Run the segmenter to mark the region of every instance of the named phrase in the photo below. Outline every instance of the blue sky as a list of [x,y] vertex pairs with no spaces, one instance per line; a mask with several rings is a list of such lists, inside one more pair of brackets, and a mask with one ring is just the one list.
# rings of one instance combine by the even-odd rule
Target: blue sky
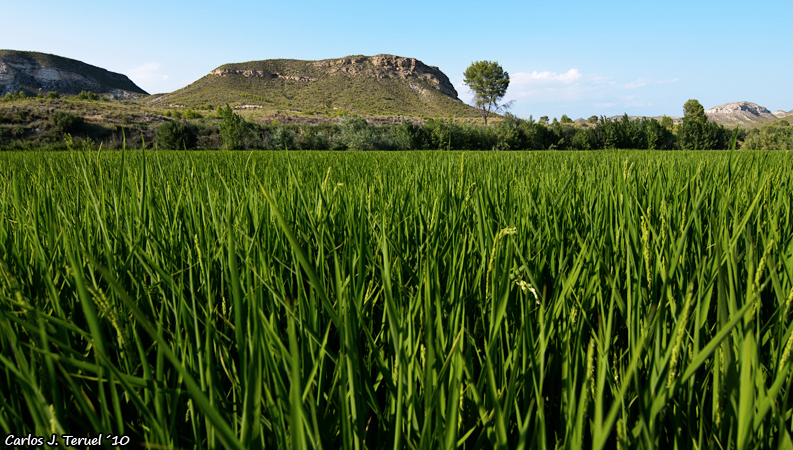
[[406,0],[399,2],[343,1],[137,1],[2,1],[4,21],[0,31],[0,48],[37,51],[68,57],[124,74],[150,93],[169,92],[185,86],[222,64],[274,58],[325,59],[357,54],[370,55],[387,53],[416,58],[445,72],[464,101],[470,101],[470,94],[462,82],[464,69],[475,60],[498,61],[512,79],[505,100],[513,100],[512,113],[520,117],[588,117],[592,115],[681,115],[684,102],[696,97],[706,108],[735,101],[752,101],[773,110],[793,110],[793,65],[790,20],[793,15],[793,1],[759,2],[676,0],[664,2],[593,1],[543,2],[505,0],[497,3],[478,1],[435,2]]

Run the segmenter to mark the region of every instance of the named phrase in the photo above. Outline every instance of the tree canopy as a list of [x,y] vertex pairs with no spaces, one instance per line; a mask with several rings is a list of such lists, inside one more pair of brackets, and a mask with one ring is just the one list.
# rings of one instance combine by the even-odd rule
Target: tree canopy
[[689,99],[684,105],[684,119],[693,120],[700,122],[707,121],[704,108],[697,99]]
[[478,61],[471,64],[464,73],[464,83],[475,93],[475,104],[482,112],[485,124],[487,124],[487,117],[489,113],[495,113],[507,105],[499,105],[499,103],[504,96],[509,85],[509,75],[497,62],[485,61]]

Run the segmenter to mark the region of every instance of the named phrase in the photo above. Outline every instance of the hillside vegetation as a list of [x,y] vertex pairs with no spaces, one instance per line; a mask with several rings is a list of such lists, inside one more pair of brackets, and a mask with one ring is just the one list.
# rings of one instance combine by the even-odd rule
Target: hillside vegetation
[[316,115],[334,116],[346,113],[368,116],[403,116],[416,118],[445,117],[475,118],[479,115],[474,108],[461,102],[447,76],[437,68],[428,66],[413,58],[404,58],[391,55],[357,56],[317,61],[278,59],[223,65],[186,87],[169,94],[154,97],[148,101],[149,105],[198,107],[230,105],[237,108],[260,109],[264,112],[281,111],[309,116]]

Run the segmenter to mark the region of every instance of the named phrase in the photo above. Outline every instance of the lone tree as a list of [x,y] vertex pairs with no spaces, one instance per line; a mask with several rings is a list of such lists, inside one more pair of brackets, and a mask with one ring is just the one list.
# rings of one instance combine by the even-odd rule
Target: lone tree
[[485,61],[478,61],[471,64],[464,73],[464,83],[475,93],[475,103],[477,107],[482,110],[485,125],[487,125],[487,117],[488,113],[495,113],[502,109],[507,108],[509,104],[499,105],[499,103],[504,96],[509,84],[509,75],[497,62]]
[[682,149],[693,150],[726,149],[729,142],[729,135],[724,127],[714,122],[709,121],[706,114],[703,106],[695,99],[690,99],[684,105],[684,115],[678,137],[679,144]]

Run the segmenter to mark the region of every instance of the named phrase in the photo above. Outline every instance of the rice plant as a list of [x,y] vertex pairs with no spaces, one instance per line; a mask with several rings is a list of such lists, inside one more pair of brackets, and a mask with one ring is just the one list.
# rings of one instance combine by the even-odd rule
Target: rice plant
[[607,151],[573,154],[550,152],[483,153],[225,152],[74,152],[62,153],[0,153],[0,429],[5,436],[92,436],[99,433],[129,436],[132,444],[159,448],[719,448],[792,448],[793,238],[791,210],[793,161],[788,153]]

